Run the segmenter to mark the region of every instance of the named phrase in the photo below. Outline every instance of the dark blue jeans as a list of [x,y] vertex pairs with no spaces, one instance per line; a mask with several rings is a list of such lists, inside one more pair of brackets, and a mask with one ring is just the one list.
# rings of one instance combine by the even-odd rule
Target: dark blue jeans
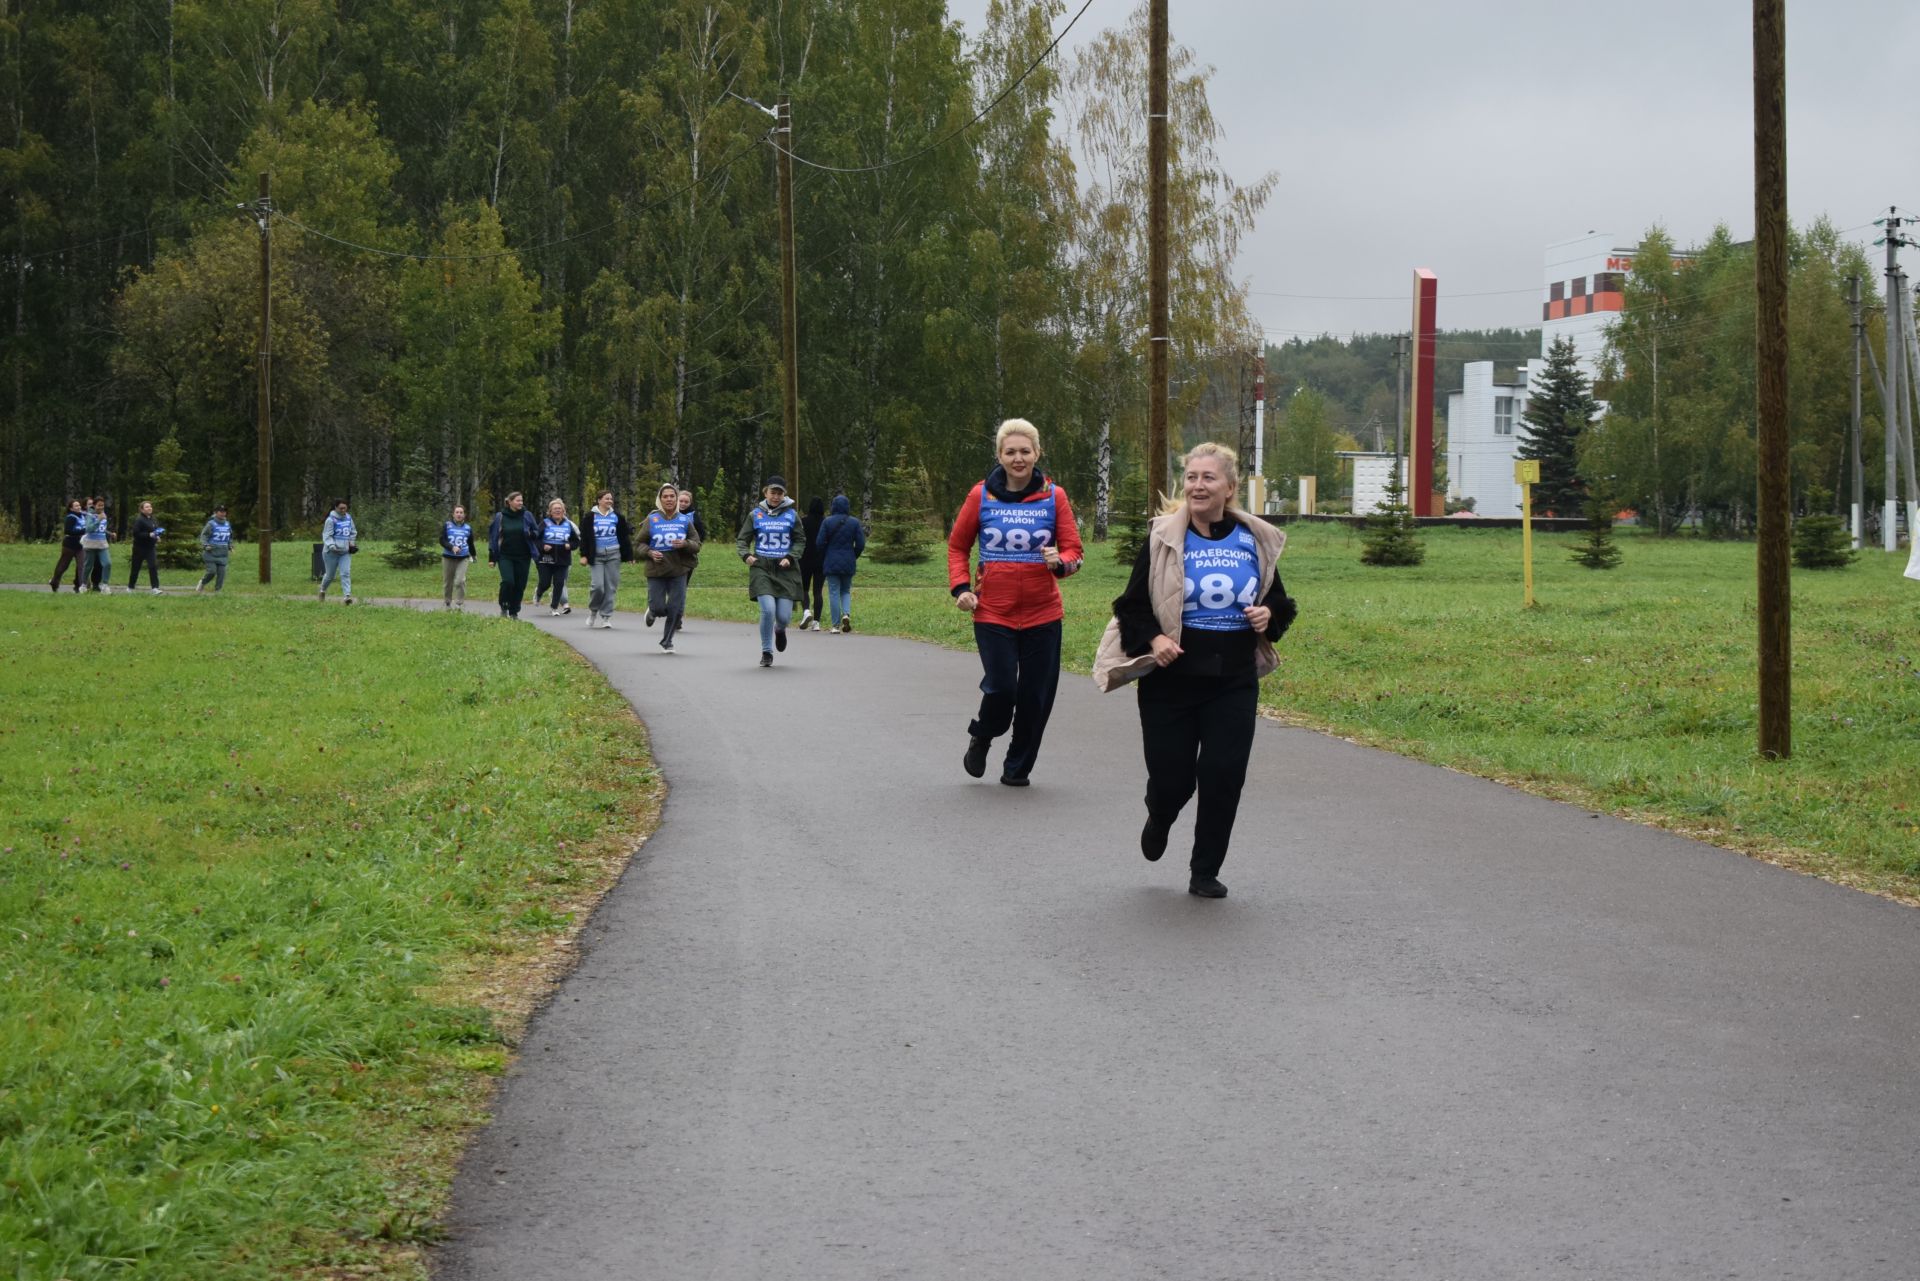
[[975,622],[974,631],[984,673],[980,687],[983,695],[977,717],[968,727],[970,736],[996,738],[1012,727],[1012,736],[1003,767],[1005,777],[1026,778],[1035,764],[1057,691],[1061,649],[1062,623],[1056,621],[1035,627],[1021,629]]

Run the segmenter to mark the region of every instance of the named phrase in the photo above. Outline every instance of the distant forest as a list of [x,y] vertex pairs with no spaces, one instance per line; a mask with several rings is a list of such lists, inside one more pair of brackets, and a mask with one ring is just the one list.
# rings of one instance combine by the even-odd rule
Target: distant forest
[[[1393,432],[1394,411],[1395,337],[1390,334],[1368,334],[1342,338],[1327,336],[1267,346],[1267,381],[1272,413],[1283,419],[1291,396],[1301,389],[1317,392],[1324,402],[1327,425],[1334,433],[1350,436],[1364,449],[1385,448]],[[1485,330],[1448,330],[1438,334],[1435,389],[1436,431],[1444,432],[1447,395],[1461,387],[1463,364],[1481,360],[1495,361],[1497,377],[1508,377],[1527,360],[1541,355],[1541,330],[1504,328]]]

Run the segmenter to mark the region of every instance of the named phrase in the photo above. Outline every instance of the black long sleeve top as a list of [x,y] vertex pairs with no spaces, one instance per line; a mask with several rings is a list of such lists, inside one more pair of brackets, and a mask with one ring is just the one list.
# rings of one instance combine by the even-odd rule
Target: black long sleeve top
[[[1169,675],[1223,677],[1250,675],[1255,667],[1255,636],[1253,631],[1212,632],[1189,628],[1181,631],[1182,656],[1161,672]],[[1153,638],[1163,632],[1154,614],[1149,591],[1151,541],[1143,542],[1125,590],[1113,601],[1113,612],[1118,621],[1123,651],[1132,658],[1151,652]],[[1269,642],[1280,640],[1297,615],[1297,603],[1286,593],[1278,570],[1262,603],[1272,612],[1265,636]],[[1208,538],[1225,539],[1241,523],[1229,517],[1212,523]]]

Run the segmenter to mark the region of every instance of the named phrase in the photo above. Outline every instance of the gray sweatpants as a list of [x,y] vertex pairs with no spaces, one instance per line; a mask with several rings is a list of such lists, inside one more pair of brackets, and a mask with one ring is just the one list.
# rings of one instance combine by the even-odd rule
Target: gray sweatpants
[[472,557],[459,557],[443,556],[443,582],[445,605],[450,608],[457,604],[463,609],[466,596],[466,581],[472,562]]
[[621,564],[618,548],[596,552],[590,566],[591,582],[589,608],[591,617],[610,619],[614,611],[621,574]]

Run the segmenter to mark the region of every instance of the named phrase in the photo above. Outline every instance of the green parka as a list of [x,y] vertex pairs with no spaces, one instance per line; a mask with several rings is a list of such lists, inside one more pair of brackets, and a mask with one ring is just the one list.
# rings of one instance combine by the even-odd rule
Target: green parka
[[748,597],[752,600],[764,595],[800,601],[803,595],[800,561],[805,549],[804,524],[798,519],[797,504],[788,496],[777,506],[770,506],[764,499],[751,510],[740,526],[736,540],[736,550],[743,562],[753,553],[755,542],[753,515],[755,511],[775,514],[790,509],[795,509],[794,533],[792,545],[786,557],[788,568],[780,568],[778,562],[760,558],[749,569]]

